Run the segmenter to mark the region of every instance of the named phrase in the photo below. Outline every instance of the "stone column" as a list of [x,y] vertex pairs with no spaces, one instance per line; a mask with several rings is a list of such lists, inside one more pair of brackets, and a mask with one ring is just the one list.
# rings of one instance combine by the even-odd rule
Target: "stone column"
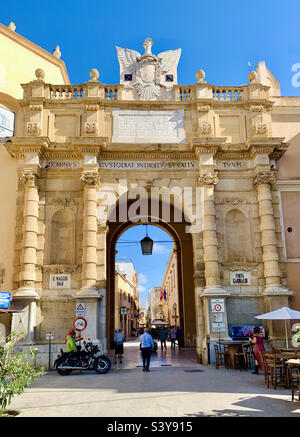
[[77,293],[76,298],[77,302],[82,302],[86,303],[86,312],[85,316],[87,323],[87,328],[81,333],[85,339],[90,338],[94,344],[99,342],[100,312],[100,304],[103,296],[98,289],[97,278],[97,192],[100,182],[98,169],[94,168],[89,170],[84,170],[81,179],[83,186],[84,211],[83,212],[83,236],[82,271],[82,289]]
[[83,229],[83,246],[82,269],[82,288],[94,288],[97,280],[97,190],[100,182],[99,173],[95,171],[88,172],[84,172],[81,177],[81,181],[84,187],[84,206]]
[[218,243],[216,233],[216,218],[214,198],[214,187],[218,182],[218,177],[216,171],[210,172],[204,171],[200,173],[199,179],[199,183],[203,185],[204,194],[203,203],[203,244],[205,271],[206,289],[216,288],[220,288],[220,274],[218,250]]
[[[228,329],[226,309],[226,297],[231,294],[221,287],[220,270],[220,266],[218,250],[218,244],[216,230],[216,218],[214,192],[214,187],[218,182],[217,172],[212,168],[206,169],[202,167],[200,171],[199,180],[199,184],[203,185],[203,246],[204,270],[206,286],[201,296],[202,300],[204,320],[204,332],[202,336],[202,359],[204,364],[208,364],[208,346],[210,353],[210,363],[215,361],[213,345],[219,340],[219,333],[213,331],[212,326],[213,321],[212,304],[212,299],[221,299],[224,305],[223,321],[224,325],[224,329],[220,334],[220,338],[228,338]],[[209,347],[207,344],[208,335],[210,339]]]
[[[261,240],[263,255],[264,274],[265,282],[265,288],[263,292],[265,303],[265,311],[269,312],[284,306],[288,306],[288,302],[289,296],[293,296],[293,292],[288,290],[282,286],[281,279],[281,275],[279,265],[279,259],[275,229],[274,213],[272,203],[272,193],[271,188],[275,181],[275,177],[273,171],[260,171],[258,170],[254,179],[254,183],[257,190],[257,195],[259,212]],[[276,321],[276,327],[273,321],[268,321],[267,324],[271,338],[281,337],[285,332],[281,332]],[[275,334],[274,327],[277,328]]]
[[266,284],[266,288],[273,287],[281,287],[280,273],[278,261],[279,260],[277,248],[277,244],[275,231],[274,212],[273,213],[272,198],[271,185],[276,181],[273,172],[269,171],[258,171],[254,180],[254,184],[256,185],[259,211],[260,225],[261,237],[263,253],[264,273]]
[[38,219],[39,209],[39,197],[36,178],[36,174],[31,171],[23,171],[20,177],[20,179],[24,186],[24,211],[23,215],[24,219],[23,232],[22,253],[20,279],[20,286],[19,290],[33,292],[35,293],[36,272],[37,256],[36,254],[37,250]]
[[20,180],[24,187],[23,235],[21,261],[21,265],[19,277],[19,288],[13,297],[14,306],[25,311],[19,314],[13,314],[12,323],[11,327],[12,331],[23,331],[25,335],[21,343],[32,343],[34,339],[34,329],[36,321],[36,302],[40,299],[35,289],[36,279],[37,250],[38,244],[37,240],[38,230],[39,198],[37,183],[37,174],[35,170],[21,170]]

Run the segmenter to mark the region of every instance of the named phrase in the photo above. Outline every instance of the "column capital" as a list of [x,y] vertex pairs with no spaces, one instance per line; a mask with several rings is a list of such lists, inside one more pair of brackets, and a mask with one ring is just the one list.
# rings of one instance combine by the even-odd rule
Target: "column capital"
[[19,172],[19,178],[20,182],[25,186],[23,187],[37,187],[38,170],[28,169],[24,169]]
[[84,171],[81,176],[80,179],[83,185],[88,187],[91,188],[98,188],[100,185],[100,175],[98,171]]
[[206,185],[210,187],[212,187],[218,183],[219,182],[218,173],[218,172],[214,170],[209,170],[211,171],[200,171],[199,177],[198,179],[198,183],[202,185]]
[[260,186],[258,185],[265,184],[274,185],[276,181],[275,175],[273,171],[258,171],[255,177],[254,178],[253,182],[255,186]]

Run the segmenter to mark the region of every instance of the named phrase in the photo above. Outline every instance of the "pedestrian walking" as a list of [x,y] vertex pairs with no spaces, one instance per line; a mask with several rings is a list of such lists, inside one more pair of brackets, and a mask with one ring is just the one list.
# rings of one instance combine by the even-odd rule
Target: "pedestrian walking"
[[172,349],[176,350],[175,349],[176,333],[175,327],[173,325],[170,332],[171,348]]
[[150,361],[152,348],[154,348],[154,343],[152,337],[149,333],[149,329],[145,327],[144,331],[144,335],[143,333],[140,338],[143,361],[143,371],[151,372],[150,371]]
[[181,349],[182,345],[182,331],[179,326],[176,331],[176,337],[178,345],[178,348]]
[[117,358],[119,355],[119,360],[121,364],[122,362],[122,354],[124,353],[123,346],[124,338],[121,330],[120,329],[116,329],[115,331],[114,338],[115,356],[115,364],[117,364]]
[[162,351],[165,347],[165,350],[167,350],[166,341],[166,335],[167,335],[166,331],[164,327],[162,327],[159,332],[159,337],[161,344],[161,349]]
[[260,373],[259,372],[259,369],[264,369],[262,356],[261,352],[266,350],[265,349],[264,342],[264,337],[260,332],[260,327],[256,326],[253,331],[253,335],[252,339],[250,336],[249,340],[251,344],[252,342],[254,345],[255,366],[255,370],[251,373],[256,374]]

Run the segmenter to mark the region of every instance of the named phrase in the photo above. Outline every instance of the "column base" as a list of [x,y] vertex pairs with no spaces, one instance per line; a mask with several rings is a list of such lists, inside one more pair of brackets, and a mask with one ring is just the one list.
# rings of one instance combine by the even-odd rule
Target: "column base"
[[103,296],[101,295],[97,287],[91,286],[93,287],[84,287],[79,290],[76,294],[76,297],[81,298],[97,298],[102,299]]
[[20,288],[19,288],[17,292],[13,295],[13,300],[22,300],[26,299],[31,300],[40,300],[40,298],[38,294],[34,288],[25,286]]
[[222,296],[230,296],[230,292],[227,291],[220,286],[218,285],[213,285],[211,286],[205,287],[202,293],[201,292],[201,296],[209,296],[207,297],[217,296],[221,297]]
[[272,285],[270,286],[266,286],[263,291],[262,294],[264,296],[282,296],[280,295],[287,296],[293,296],[294,294],[295,293],[291,290],[288,290],[288,289],[280,285]]

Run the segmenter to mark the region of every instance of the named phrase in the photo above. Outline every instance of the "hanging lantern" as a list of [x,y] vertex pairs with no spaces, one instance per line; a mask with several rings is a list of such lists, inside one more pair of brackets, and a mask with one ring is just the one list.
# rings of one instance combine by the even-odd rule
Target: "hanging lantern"
[[142,254],[145,255],[152,255],[153,241],[150,237],[147,236],[143,239],[142,239],[140,243],[141,243]]
[[[149,237],[146,229],[146,237],[140,241],[142,252],[143,255],[152,255],[153,244],[153,240]],[[147,226],[146,224],[146,228],[147,230]]]

